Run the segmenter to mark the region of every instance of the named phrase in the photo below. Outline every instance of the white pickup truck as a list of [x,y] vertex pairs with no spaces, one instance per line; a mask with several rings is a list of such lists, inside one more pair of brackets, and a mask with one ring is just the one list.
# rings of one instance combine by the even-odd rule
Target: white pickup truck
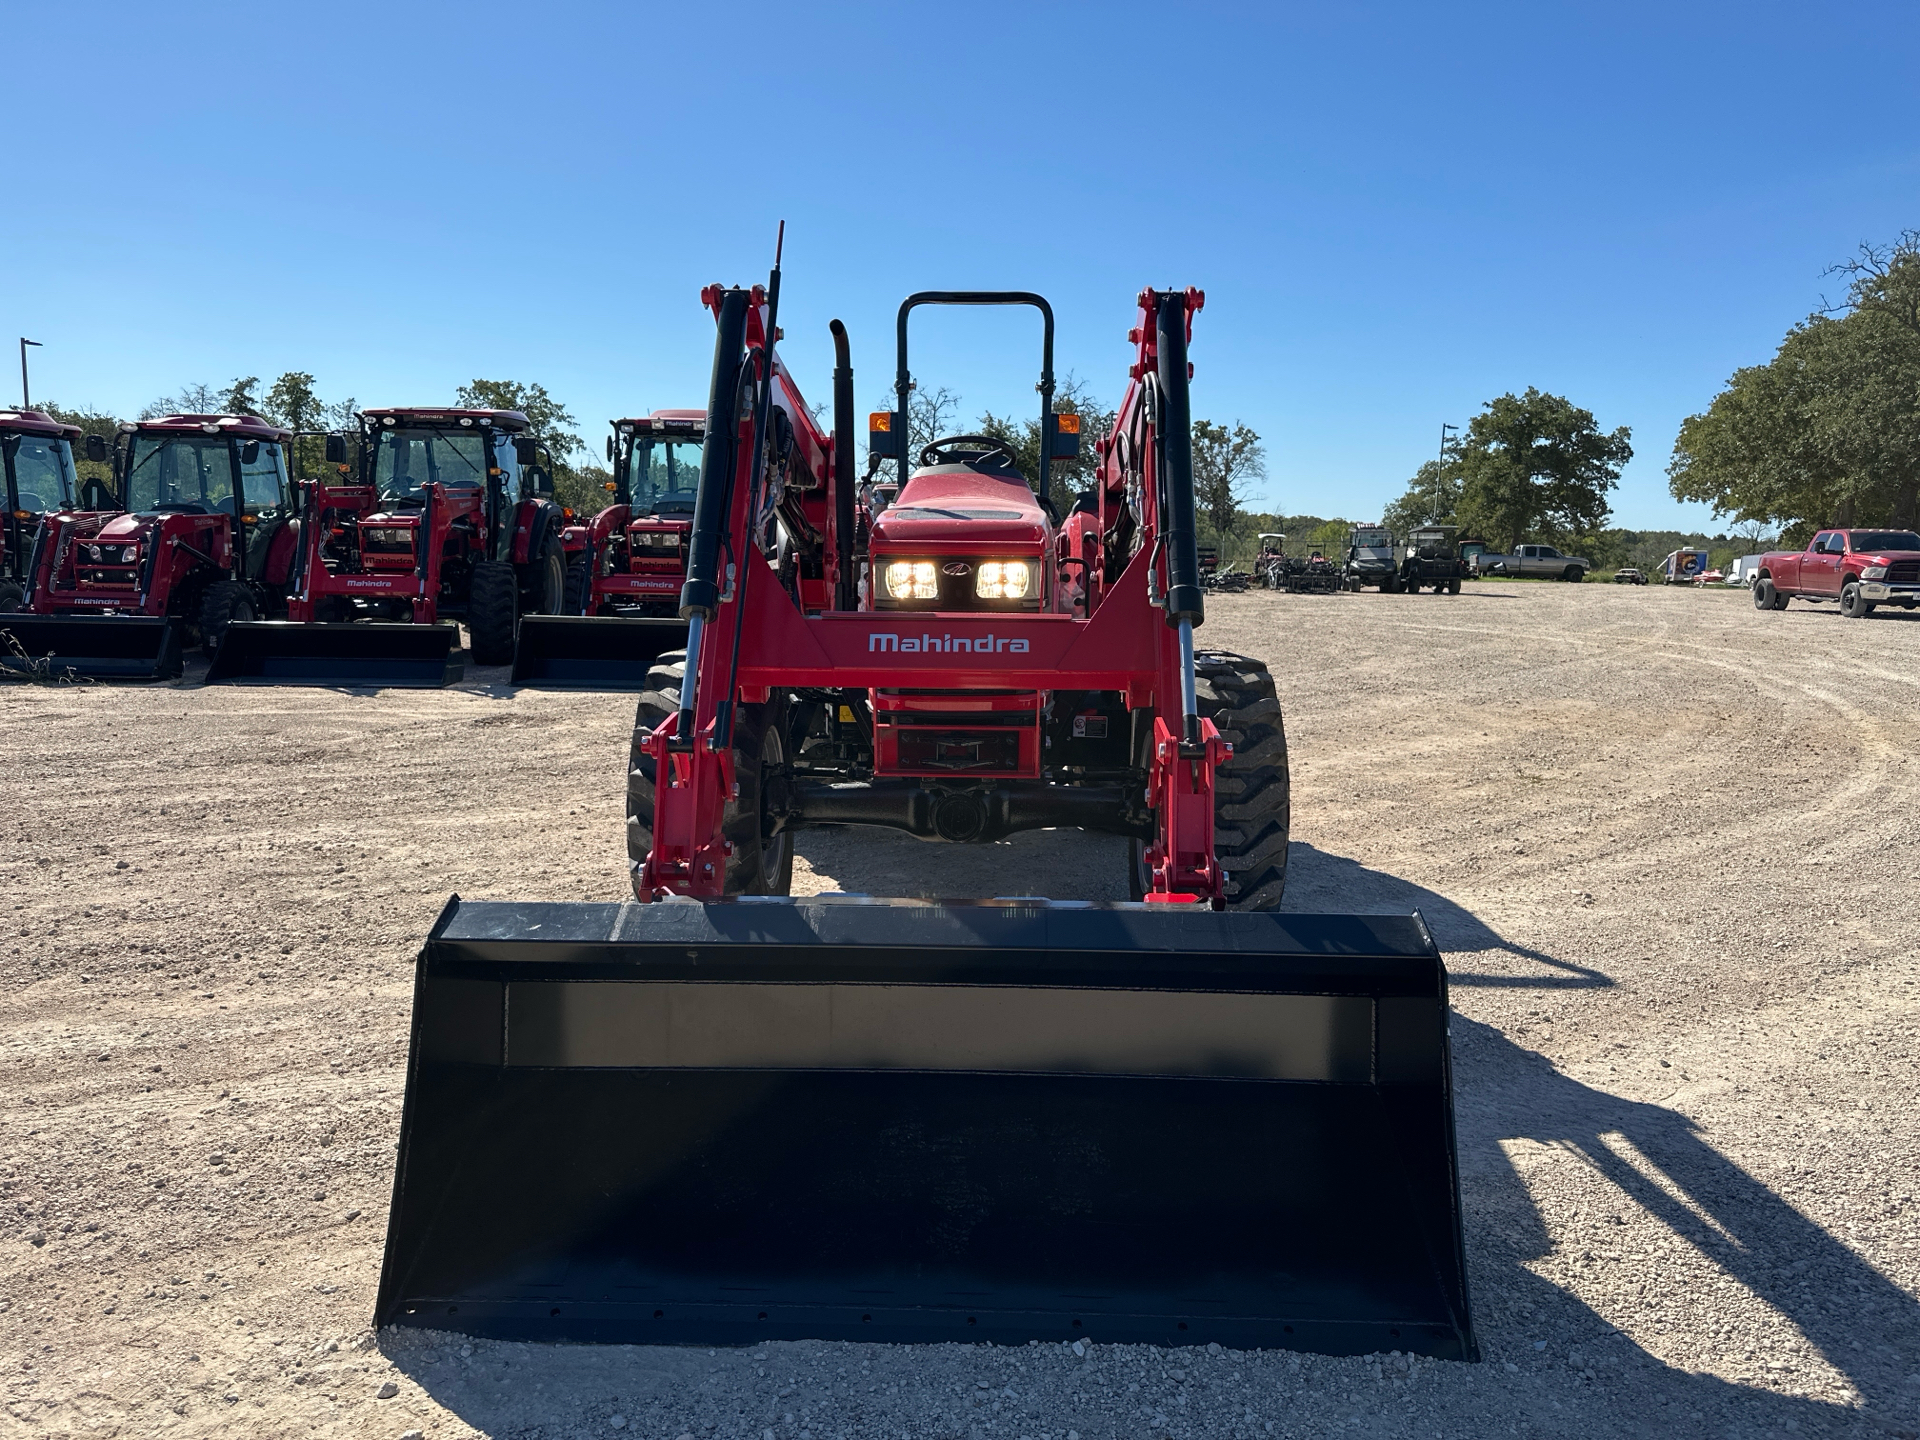
[[1479,553],[1471,560],[1477,575],[1535,576],[1577,582],[1583,580],[1593,564],[1586,558],[1564,555],[1551,545],[1531,544],[1518,546],[1514,554]]

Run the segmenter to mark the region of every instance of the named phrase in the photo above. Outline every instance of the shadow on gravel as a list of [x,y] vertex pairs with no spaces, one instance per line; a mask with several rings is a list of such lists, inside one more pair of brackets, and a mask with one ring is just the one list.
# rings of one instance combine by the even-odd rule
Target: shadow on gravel
[[[1801,1432],[1911,1437],[1920,1432],[1915,1390],[1904,1375],[1920,1358],[1920,1304],[1757,1179],[1719,1153],[1688,1117],[1663,1106],[1626,1100],[1575,1081],[1492,1026],[1453,1016],[1458,1139],[1477,1327],[1490,1364],[1534,1360],[1534,1341],[1555,1334],[1567,1337],[1550,1359],[1569,1366],[1572,1349],[1602,1380],[1638,1370],[1640,1385],[1660,1409],[1624,1421],[1629,1433],[1749,1436]],[[1645,1287],[1622,1280],[1609,1296],[1615,1316],[1671,1314],[1676,1350],[1685,1351],[1735,1323],[1743,1340],[1766,1329],[1712,1280],[1695,1289],[1680,1269],[1661,1267],[1653,1249],[1669,1233],[1695,1248],[1723,1274],[1785,1316],[1866,1401],[1865,1412],[1678,1369],[1629,1340],[1580,1299],[1529,1268],[1555,1253],[1545,1223],[1501,1142],[1518,1139],[1574,1153],[1653,1218],[1602,1222],[1607,1239],[1567,1243],[1594,1294],[1608,1294],[1606,1268],[1634,1254]],[[1809,1382],[1783,1343],[1770,1351],[1763,1340],[1747,1365],[1759,1377],[1770,1360],[1792,1365],[1777,1378],[1790,1387]],[[1714,1348],[1722,1358],[1738,1344],[1724,1342]]]
[[1547,989],[1610,988],[1615,982],[1607,974],[1509,941],[1482,920],[1446,896],[1383,871],[1371,869],[1354,860],[1296,841],[1290,845],[1284,910],[1299,912],[1344,912],[1405,914],[1420,910],[1443,952],[1502,951],[1545,968],[1541,973],[1517,975],[1482,974],[1449,967],[1449,982],[1452,986]]

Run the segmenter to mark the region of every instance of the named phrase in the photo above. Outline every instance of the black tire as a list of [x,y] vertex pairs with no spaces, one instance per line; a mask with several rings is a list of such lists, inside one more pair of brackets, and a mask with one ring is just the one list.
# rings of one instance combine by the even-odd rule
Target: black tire
[[1401,588],[1398,576],[1390,576],[1380,584],[1380,591],[1384,594],[1397,594]]
[[470,635],[472,657],[475,664],[493,666],[512,663],[517,623],[519,593],[513,566],[505,561],[482,560],[474,563],[466,620]]
[[[777,697],[766,704],[740,706],[735,728],[735,761],[739,795],[724,807],[723,833],[733,848],[723,879],[724,895],[791,893],[793,851],[791,831],[772,833],[772,815],[780,799],[769,772],[784,768],[788,744],[785,701]],[[650,669],[638,701],[630,748],[626,811],[630,881],[639,899],[641,870],[652,846],[656,793],[655,763],[641,745],[661,721],[677,712],[687,664],[684,650],[663,654]]]
[[1447,584],[1447,593],[1456,595],[1461,593],[1462,585],[1462,580],[1457,577],[1450,580]]
[[1215,777],[1215,855],[1228,874],[1225,899],[1231,909],[1270,910],[1280,907],[1285,885],[1290,825],[1290,779],[1283,719],[1275,685],[1264,663],[1231,653],[1205,652],[1196,656],[1196,695],[1200,713],[1212,722],[1235,751]]
[[259,618],[254,595],[243,582],[222,579],[208,586],[202,597],[198,616],[202,649],[210,657],[216,652],[229,624],[235,621],[247,622]]
[[557,538],[549,536],[538,555],[530,558],[520,573],[521,586],[520,609],[521,614],[563,614],[567,566],[564,551]]
[[1570,583],[1579,583],[1584,580],[1585,572],[1579,566],[1568,566],[1563,572],[1562,579]]
[[1843,584],[1840,600],[1840,611],[1843,617],[1851,619],[1865,618],[1874,612],[1877,604],[1864,600],[1861,585],[1853,580]]
[[591,592],[591,579],[587,562],[582,558],[573,562],[567,567],[564,584],[563,613],[569,615],[579,615],[590,613],[588,609]]
[[1762,576],[1754,581],[1751,588],[1753,603],[1758,611],[1769,611],[1775,609],[1775,586],[1770,578]]
[[0,613],[9,613],[21,610],[24,606],[25,594],[23,586],[13,581],[0,581]]

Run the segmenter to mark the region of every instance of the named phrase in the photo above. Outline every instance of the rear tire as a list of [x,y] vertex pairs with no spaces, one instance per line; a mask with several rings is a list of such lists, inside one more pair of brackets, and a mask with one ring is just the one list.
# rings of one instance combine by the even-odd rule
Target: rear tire
[[[787,757],[786,704],[778,697],[765,705],[740,706],[735,733],[735,763],[740,795],[724,807],[722,829],[734,852],[728,860],[723,882],[725,894],[790,894],[793,858],[792,832],[784,830],[769,835],[769,808],[780,800],[768,772],[785,765]],[[638,899],[650,899],[640,891],[641,870],[652,848],[656,795],[655,763],[642,744],[660,723],[677,712],[685,679],[686,657],[684,650],[663,654],[649,670],[644,689],[637,699],[635,724],[631,738],[626,813],[630,882]]]
[[581,558],[568,566],[565,578],[563,602],[563,613],[570,615],[581,615],[591,613],[588,607],[591,599],[591,579],[587,562]]
[[199,615],[199,624],[202,648],[210,658],[215,654],[229,624],[235,621],[251,622],[259,617],[252,593],[244,583],[232,580],[221,580],[209,586],[202,597]]
[[511,664],[517,623],[518,589],[513,567],[505,561],[481,560],[473,566],[466,620],[470,634],[472,657],[475,664],[493,666]]
[[1215,854],[1227,874],[1226,902],[1229,909],[1277,910],[1284,894],[1290,827],[1290,779],[1283,719],[1274,682],[1263,662],[1221,651],[1196,655],[1196,697],[1200,713],[1212,722],[1235,752],[1215,775]]
[[1447,593],[1456,595],[1461,593],[1462,585],[1462,580],[1457,577],[1450,580],[1447,584]]
[[549,537],[538,557],[531,560],[525,568],[525,587],[522,597],[521,613],[550,615],[568,613],[563,609],[567,578],[567,567],[563,550],[557,539]]

